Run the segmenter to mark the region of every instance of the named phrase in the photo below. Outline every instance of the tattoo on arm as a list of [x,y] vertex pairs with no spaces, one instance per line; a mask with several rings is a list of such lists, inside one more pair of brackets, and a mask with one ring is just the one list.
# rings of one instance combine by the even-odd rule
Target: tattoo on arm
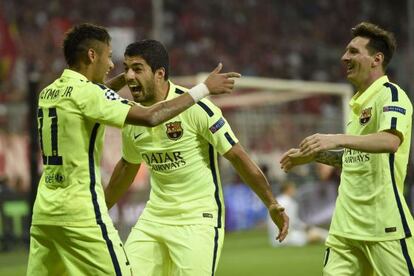
[[344,152],[343,148],[342,150],[333,150],[320,152],[316,154],[316,157],[315,161],[321,163],[325,164],[339,168],[342,168],[342,157]]

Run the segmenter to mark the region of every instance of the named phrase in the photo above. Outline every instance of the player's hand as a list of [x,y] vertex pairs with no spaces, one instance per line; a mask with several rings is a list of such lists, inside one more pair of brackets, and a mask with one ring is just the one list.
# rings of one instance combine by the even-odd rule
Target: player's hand
[[315,158],[316,154],[305,154],[298,148],[292,148],[283,154],[280,161],[281,167],[283,171],[287,172],[296,166],[309,163],[315,160]]
[[317,133],[317,134],[312,135],[305,138],[300,144],[300,151],[301,151],[303,155],[313,155],[319,152],[334,149],[338,147],[339,146],[337,142],[338,138],[338,136],[337,135],[327,134],[321,134]]
[[233,78],[240,78],[241,76],[240,74],[235,72],[221,73],[220,72],[223,66],[220,62],[217,67],[212,71],[204,82],[208,89],[211,95],[216,95],[220,94],[231,93],[234,87],[235,81]]
[[286,237],[288,233],[289,223],[289,218],[286,214],[283,207],[279,204],[275,203],[270,205],[268,209],[270,217],[271,217],[274,223],[275,223],[279,230],[278,236],[275,238],[280,242],[282,242]]

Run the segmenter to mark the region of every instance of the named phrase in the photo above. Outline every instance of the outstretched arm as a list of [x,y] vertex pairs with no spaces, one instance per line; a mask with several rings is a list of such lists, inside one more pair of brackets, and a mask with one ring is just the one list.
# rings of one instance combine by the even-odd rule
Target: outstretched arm
[[280,162],[283,170],[288,171],[295,166],[305,164],[314,161],[341,168],[342,166],[342,161],[343,149],[337,149],[340,148],[345,148],[357,150],[364,152],[375,153],[393,153],[397,151],[402,140],[399,132],[394,130],[390,130],[366,135],[328,134],[316,134],[306,137],[300,144],[300,148],[291,149],[284,154],[283,155]]
[[224,154],[224,157],[230,161],[244,182],[248,184],[252,190],[256,193],[266,206],[272,219],[279,229],[279,233],[277,238],[280,242],[284,240],[288,232],[289,220],[282,206],[278,204],[272,193],[269,183],[260,169],[251,159],[240,144],[235,144],[228,152]]
[[342,168],[342,160],[343,150],[331,150],[323,151],[316,153],[305,154],[298,148],[292,148],[283,154],[280,161],[281,166],[282,170],[286,172],[290,171],[293,167],[313,162],[317,162],[325,164],[339,168]]
[[109,210],[120,198],[128,189],[131,184],[132,184],[135,177],[140,167],[140,164],[133,164],[128,162],[122,158],[121,158],[116,165],[112,174],[109,182],[105,190],[105,201]]
[[345,148],[357,150],[370,153],[392,153],[396,152],[401,142],[400,133],[394,130],[390,130],[388,131],[383,131],[376,133],[364,135],[330,134],[315,134],[305,138],[300,144],[300,148],[304,155],[317,153],[323,151],[340,148]]
[[191,106],[206,95],[215,95],[227,93],[231,93],[234,87],[235,80],[231,78],[239,78],[241,75],[235,72],[224,73],[220,73],[222,66],[221,62],[210,74],[204,82],[204,84],[200,84],[194,87],[187,93],[168,101],[163,101],[155,104],[150,107],[145,107],[137,105],[132,106],[126,118],[126,123],[129,124],[153,127],[174,117]]

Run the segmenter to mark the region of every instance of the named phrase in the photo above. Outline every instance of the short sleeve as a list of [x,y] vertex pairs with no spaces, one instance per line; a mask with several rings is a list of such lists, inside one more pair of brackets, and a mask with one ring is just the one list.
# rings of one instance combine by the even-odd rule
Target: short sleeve
[[84,91],[78,95],[76,99],[82,113],[85,116],[100,123],[120,128],[124,125],[126,117],[133,103],[120,97],[116,92],[102,85],[91,84],[85,85]]
[[194,107],[190,108],[188,113],[190,117],[189,120],[191,120],[193,125],[195,125],[199,134],[211,144],[212,144],[219,154],[223,155],[235,145],[238,141],[226,119],[224,118],[220,109],[208,100],[204,98],[204,100],[198,102]]
[[126,125],[122,130],[122,158],[128,162],[134,164],[139,164],[142,162],[141,155],[138,149],[134,144],[133,134],[133,129],[135,126],[130,125]]
[[381,100],[378,107],[379,111],[379,131],[391,130],[395,130],[399,132],[403,140],[406,134],[410,131],[411,118],[412,114],[412,106],[408,98],[404,92],[395,85],[390,83],[385,83],[385,88],[382,95]]

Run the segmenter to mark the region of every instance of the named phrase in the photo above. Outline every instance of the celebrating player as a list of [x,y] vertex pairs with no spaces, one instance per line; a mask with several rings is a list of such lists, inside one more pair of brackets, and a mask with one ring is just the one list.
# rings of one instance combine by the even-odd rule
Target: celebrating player
[[[195,87],[187,93],[170,101],[162,102],[147,108],[132,103],[119,97],[115,92],[102,85],[105,76],[112,68],[110,37],[106,29],[90,24],[82,24],[74,27],[66,35],[63,45],[64,55],[69,68],[65,70],[61,76],[40,93],[38,111],[38,127],[44,167],[35,202],[31,229],[30,254],[27,275],[131,275],[130,267],[117,232],[110,219],[105,204],[99,166],[103,139],[104,125],[120,127],[127,123],[137,125],[154,126],[177,115],[208,93],[217,94],[226,93],[232,90],[235,81],[229,77],[239,77],[237,73],[220,74],[220,66],[213,71],[203,84]],[[114,83],[123,83],[119,79]]]
[[[131,184],[142,162],[146,162],[151,174],[151,194],[143,213],[129,235],[125,247],[134,272],[138,275],[152,275],[156,276],[169,275],[214,275],[220,255],[224,236],[224,212],[222,192],[217,160],[217,152],[229,160],[245,182],[254,190],[267,207],[274,222],[279,228],[278,240],[282,241],[287,234],[288,220],[283,208],[274,199],[269,184],[261,171],[245,152],[218,108],[207,100],[202,100],[196,105],[165,123],[154,128],[125,126],[123,130],[123,155],[116,166],[105,192],[107,205],[111,208]],[[131,44],[126,48],[124,65],[126,80],[135,101],[145,106],[151,106],[165,99],[174,99],[188,90],[169,81],[169,60],[167,51],[162,44],[154,40],[145,40]]]
[[[352,28],[353,38],[348,45],[342,58],[347,70],[347,78],[355,87],[357,92],[350,101],[351,111],[346,133],[333,135],[317,134],[305,138],[298,149],[292,149],[285,153],[281,160],[282,167],[286,172],[295,166],[314,161],[342,168],[341,181],[329,235],[326,244],[324,275],[414,275],[413,261],[414,255],[414,242],[413,238],[414,222],[403,196],[404,184],[410,147],[413,111],[411,102],[404,91],[390,80],[384,73],[396,47],[394,35],[371,23],[363,22]],[[332,151],[338,148],[345,148],[342,150]]]

